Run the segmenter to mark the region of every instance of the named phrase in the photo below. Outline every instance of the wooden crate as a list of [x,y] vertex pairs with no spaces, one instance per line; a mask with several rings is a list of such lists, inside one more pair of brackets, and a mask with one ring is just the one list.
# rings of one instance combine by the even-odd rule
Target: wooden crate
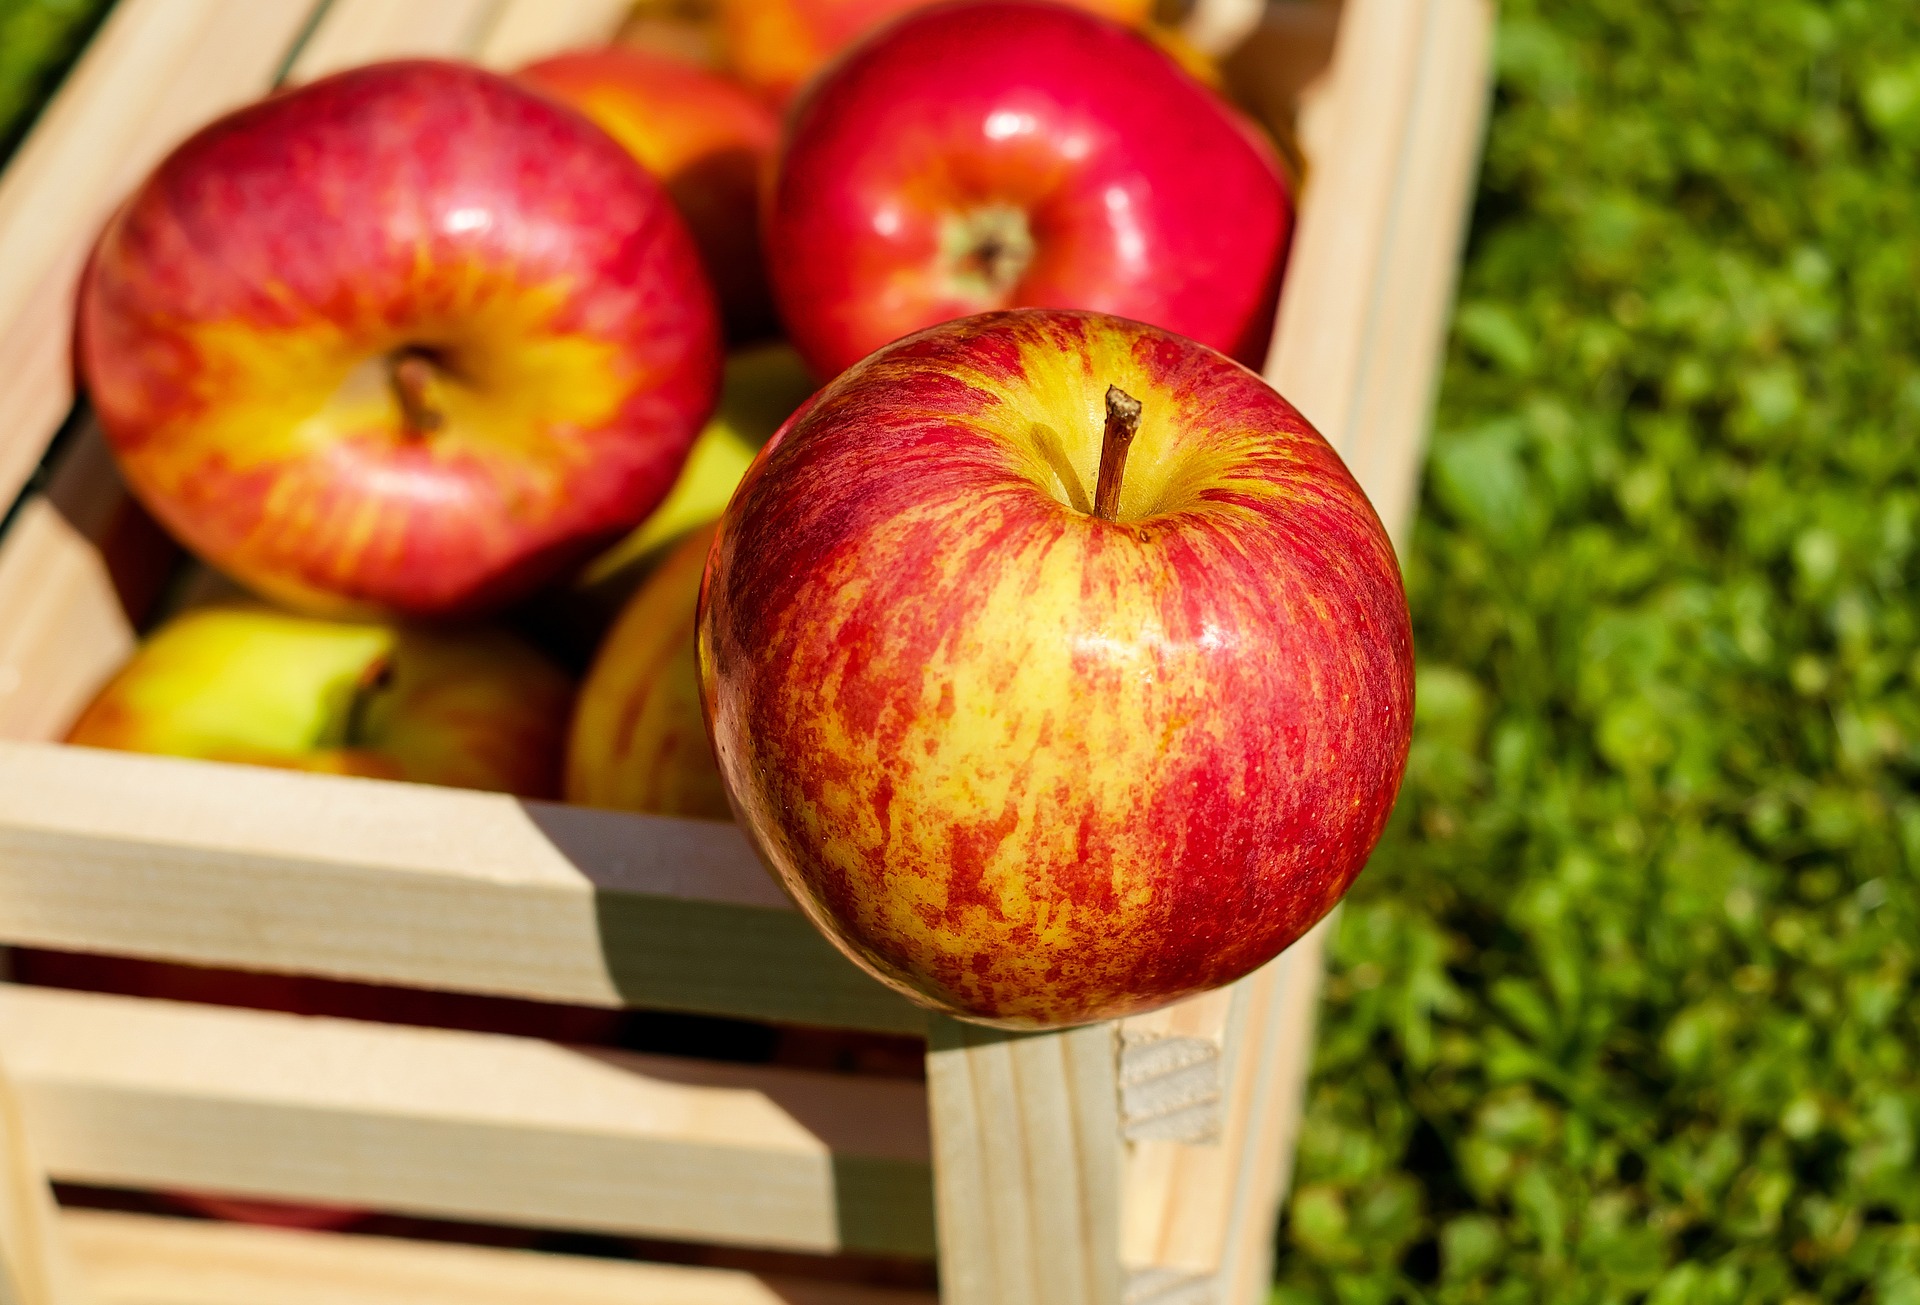
[[[63,1255],[99,1305],[324,1305],[511,1301],[903,1304],[924,1295],[798,1278],[76,1210],[55,1214],[35,1176],[127,1188],[183,1188],[373,1207],[415,1215],[792,1252],[937,1258],[946,1305],[1241,1305],[1261,1299],[1310,1050],[1323,929],[1236,987],[1120,1023],[1020,1038],[925,1016],[858,973],[804,924],[730,825],[594,812],[483,794],[64,748],[52,742],[129,649],[171,570],[169,549],[127,499],[72,384],[67,352],[74,280],[90,238],[116,199],[194,125],[273,86],[386,55],[440,53],[504,67],[611,32],[627,0],[122,0],[0,183],[0,502],[14,501],[0,556],[0,940],[15,944],[607,1007],[628,1006],[927,1038],[925,1083],[574,1048],[529,1039],[0,985],[0,1049],[18,1098],[0,1097],[0,1142],[10,1177],[0,1207],[0,1300],[67,1302]],[[1248,8],[1238,0],[1208,9],[1213,28],[1256,26],[1229,66],[1268,110],[1297,109],[1308,180],[1268,376],[1339,448],[1403,543],[1484,113],[1491,0],[1351,0]]]

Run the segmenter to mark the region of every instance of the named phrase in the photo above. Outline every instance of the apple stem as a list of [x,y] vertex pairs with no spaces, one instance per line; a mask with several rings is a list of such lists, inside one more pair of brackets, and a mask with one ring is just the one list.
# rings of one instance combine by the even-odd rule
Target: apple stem
[[349,748],[364,747],[369,741],[369,715],[375,699],[392,685],[395,673],[394,660],[390,653],[383,653],[365,667],[357,678],[352,695],[347,704],[342,732],[342,746]]
[[1094,516],[1107,521],[1117,521],[1125,467],[1131,444],[1138,432],[1142,408],[1142,403],[1116,386],[1110,385],[1106,393],[1106,421],[1093,510]]
[[417,438],[433,433],[444,424],[444,415],[428,401],[428,391],[435,375],[435,365],[423,351],[407,347],[395,353],[389,363],[390,385],[399,404],[406,433]]

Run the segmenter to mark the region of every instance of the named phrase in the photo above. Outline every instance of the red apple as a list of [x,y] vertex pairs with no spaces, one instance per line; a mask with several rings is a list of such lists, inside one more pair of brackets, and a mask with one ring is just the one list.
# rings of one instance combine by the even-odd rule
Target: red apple
[[800,102],[781,156],[766,229],[776,302],[796,346],[827,377],[901,335],[957,316],[1013,306],[1080,308],[1151,322],[1258,365],[1270,334],[1292,219],[1290,191],[1277,156],[1251,124],[1189,77],[1146,38],[1090,15],[1028,0],[941,6],[903,19],[849,52]]
[[730,813],[703,719],[695,657],[695,614],[701,579],[714,528],[710,523],[682,539],[639,589],[610,629],[582,686],[569,738],[564,791],[568,802],[665,815],[728,819]]
[[559,670],[516,638],[494,629],[430,630],[293,615],[255,606],[220,606],[191,610],[156,630],[86,708],[70,731],[67,742],[89,746],[508,792],[527,797],[555,796],[573,687]]
[[776,326],[759,238],[759,191],[779,136],[778,120],[764,103],[731,81],[671,57],[628,47],[609,47],[557,55],[522,69],[517,78],[579,109],[611,134],[667,188],[695,240],[720,299],[730,337],[747,341],[772,333]]
[[[847,45],[890,20],[929,5],[934,0],[720,0],[720,35],[728,64],[743,79],[775,103],[785,103],[802,84]],[[1064,0],[1076,7],[1131,25],[1145,24],[1152,10],[1151,0]]]
[[935,326],[886,348],[832,381],[761,455],[723,516],[704,582],[699,629],[701,683],[717,757],[737,816],[800,907],[854,961],[916,1002],[963,1017],[1017,1029],[1126,1016],[1238,978],[1272,958],[1329,911],[1361,868],[1387,819],[1407,757],[1413,700],[1410,620],[1392,548],[1370,505],[1334,451],[1260,378],[1214,351],[1151,326],[1095,314],[1026,309]]
[[665,494],[714,399],[721,360],[717,314],[693,244],[664,190],[601,130],[568,109],[492,73],[419,60],[358,68],[273,97],[221,119],[175,150],[106,226],[81,287],[76,355],[89,393],[131,488],[192,549],[256,589],[298,606],[421,614],[469,613],[513,599],[632,528]]

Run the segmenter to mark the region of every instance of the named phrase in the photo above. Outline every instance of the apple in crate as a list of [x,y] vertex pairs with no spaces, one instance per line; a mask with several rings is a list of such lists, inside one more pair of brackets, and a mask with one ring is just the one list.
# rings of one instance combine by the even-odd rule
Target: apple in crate
[[1213,350],[1149,325],[1088,313],[1026,309],[949,322],[891,345],[832,381],[762,453],[723,516],[703,584],[699,664],[716,756],[737,816],[802,910],[854,961],[916,1002],[1010,1029],[1059,1026],[1139,1012],[1239,978],[1277,955],[1331,909],[1369,856],[1392,806],[1408,753],[1413,697],[1410,619],[1393,550],[1371,506],[1333,449],[1262,379]]
[[203,557],[262,593],[302,608],[414,615],[466,614],[506,603],[601,549],[638,523],[666,494],[714,400],[721,359],[717,312],[694,245],[664,189],[609,137],[578,114],[503,77],[448,63],[410,60],[347,71],[228,114],[175,149],[107,224],[80,289],[76,359],[129,487],[168,528]]
[[[720,38],[729,65],[740,76],[776,103],[783,103],[840,50],[887,21],[929,5],[932,0],[720,0]],[[1153,5],[1147,0],[1067,0],[1078,7],[1130,25],[1146,23]]]
[[1258,366],[1269,339],[1293,216],[1290,189],[1277,155],[1250,122],[1187,75],[1146,38],[1089,14],[1026,0],[931,8],[896,22],[846,54],[799,102],[783,148],[767,220],[768,256],[777,304],[793,342],[825,378],[906,333],[963,315],[1018,305],[1097,310],[1155,323]]
[[250,605],[197,608],[161,626],[85,709],[67,737],[74,744],[550,797],[556,794],[573,687],[563,673],[515,637],[494,629],[427,630],[308,617]]
[[759,191],[779,137],[779,123],[772,110],[739,85],[670,56],[625,46],[564,53],[531,65],[517,73],[518,79],[580,110],[605,129],[666,186],[698,246],[720,300],[729,336],[738,341],[770,335],[776,328],[759,235]]
[[731,815],[703,718],[695,656],[695,615],[703,571],[715,528],[711,523],[688,534],[653,572],[614,622],[582,685],[569,738],[564,791],[568,802],[657,814],[725,819]]

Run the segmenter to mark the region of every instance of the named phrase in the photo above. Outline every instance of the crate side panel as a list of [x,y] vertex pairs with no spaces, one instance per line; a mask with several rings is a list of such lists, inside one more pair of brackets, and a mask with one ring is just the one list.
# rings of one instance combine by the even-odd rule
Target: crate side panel
[[16,1075],[30,1128],[54,1178],[119,1186],[174,1188],[392,1210],[403,1213],[822,1252],[855,1251],[908,1256],[932,1254],[931,1182],[924,1088],[914,1083],[565,1047],[533,1039],[411,1028],[28,988],[0,988],[0,1050]]

